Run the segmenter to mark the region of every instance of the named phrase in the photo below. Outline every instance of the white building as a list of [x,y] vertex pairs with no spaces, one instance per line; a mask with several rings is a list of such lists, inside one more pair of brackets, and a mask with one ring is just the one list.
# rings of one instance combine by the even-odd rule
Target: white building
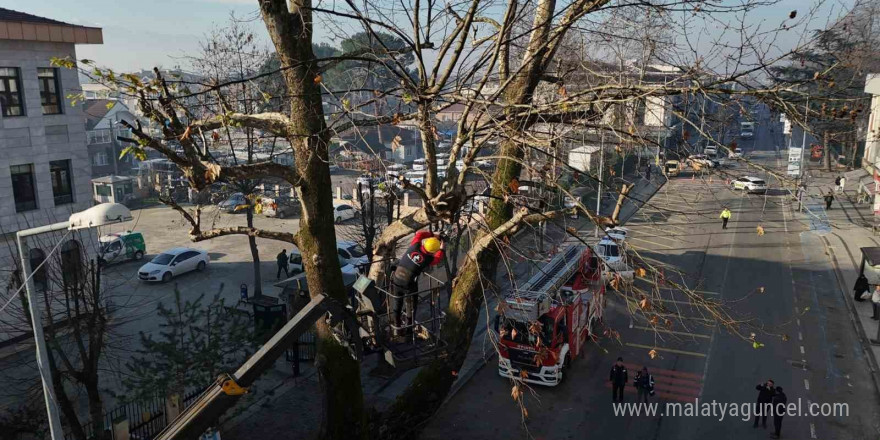
[[0,206],[0,227],[4,233],[66,219],[70,213],[91,207],[90,186],[90,164],[85,132],[85,117],[80,106],[71,106],[66,96],[80,92],[80,84],[75,70],[52,66],[51,58],[76,58],[75,44],[102,44],[102,29],[78,26],[15,11],[0,8],[0,152],[0,196],[4,202]]
[[880,168],[875,164],[880,164],[880,74],[869,74],[866,79],[865,92],[872,95],[872,97],[866,135],[866,141],[862,163],[864,168],[876,175],[880,173]]

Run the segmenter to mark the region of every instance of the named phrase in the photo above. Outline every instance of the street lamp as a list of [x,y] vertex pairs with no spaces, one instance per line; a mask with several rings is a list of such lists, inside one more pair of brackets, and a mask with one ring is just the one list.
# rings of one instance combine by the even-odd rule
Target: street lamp
[[[36,358],[41,378],[52,440],[62,440],[64,436],[60,419],[60,414],[52,387],[51,371],[48,364],[48,354],[44,339],[39,306],[34,294],[33,275],[26,246],[26,237],[56,231],[67,230],[71,231],[90,228],[132,220],[131,211],[123,205],[115,203],[104,203],[71,215],[68,221],[20,231],[16,233],[17,243],[19,250],[24,281],[36,348]],[[50,253],[44,261],[48,260]]]

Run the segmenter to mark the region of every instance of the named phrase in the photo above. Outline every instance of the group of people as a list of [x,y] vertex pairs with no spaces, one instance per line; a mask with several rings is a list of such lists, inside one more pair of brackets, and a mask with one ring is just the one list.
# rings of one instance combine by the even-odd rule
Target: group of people
[[873,309],[873,314],[871,319],[876,320],[880,320],[880,285],[875,285],[872,293],[871,291],[869,282],[866,276],[862,272],[857,279],[854,286],[854,301],[861,302],[870,298]]
[[780,386],[775,386],[774,380],[769,380],[756,386],[758,393],[757,404],[755,410],[755,417],[753,427],[757,429],[760,420],[764,428],[766,428],[768,415],[773,415],[774,433],[771,438],[780,438],[782,422],[786,409],[787,401],[787,397]]
[[[613,402],[623,402],[623,396],[625,387],[629,380],[627,367],[623,364],[623,357],[618,357],[617,361],[612,367],[610,374],[610,381],[612,385],[613,397]],[[636,373],[633,384],[637,391],[637,402],[648,403],[648,396],[654,396],[654,378],[648,371],[648,367],[644,367]]]

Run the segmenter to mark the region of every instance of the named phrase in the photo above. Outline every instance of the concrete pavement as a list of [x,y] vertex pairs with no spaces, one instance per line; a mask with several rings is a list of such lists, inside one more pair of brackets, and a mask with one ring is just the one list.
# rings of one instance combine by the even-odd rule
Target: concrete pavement
[[[631,244],[644,258],[665,270],[666,277],[691,288],[691,297],[665,289],[651,292],[651,299],[673,324],[654,326],[648,316],[630,316],[620,298],[609,298],[606,314],[607,327],[619,333],[619,338],[601,338],[584,358],[575,361],[565,383],[555,388],[535,388],[526,395],[527,419],[522,419],[519,407],[510,399],[510,381],[499,378],[493,368],[485,368],[440,411],[424,432],[423,439],[446,438],[452,430],[458,438],[582,438],[586,436],[609,436],[642,439],[767,438],[768,432],[729,414],[723,421],[715,417],[615,416],[610,402],[606,375],[616,356],[622,356],[633,367],[647,365],[655,374],[659,403],[713,402],[742,405],[756,401],[755,385],[771,378],[786,390],[789,400],[803,405],[849,403],[847,416],[801,415],[784,419],[784,438],[877,438],[878,402],[869,367],[839,290],[833,269],[819,237],[810,231],[808,223],[794,217],[786,197],[736,194],[718,180],[710,183],[675,178],[630,222]],[[709,308],[692,305],[694,300],[722,304],[732,319],[719,321]],[[722,205],[730,206],[734,213],[728,229],[723,231],[717,217]],[[751,332],[762,346],[755,348],[749,339]],[[757,226],[762,225],[765,235],[758,235]],[[767,164],[776,164],[765,154]]]

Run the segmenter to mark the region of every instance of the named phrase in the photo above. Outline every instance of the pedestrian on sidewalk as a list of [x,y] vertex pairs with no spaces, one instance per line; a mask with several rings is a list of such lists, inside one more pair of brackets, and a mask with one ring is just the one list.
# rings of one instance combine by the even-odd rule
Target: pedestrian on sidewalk
[[727,225],[729,220],[731,216],[731,212],[728,207],[725,206],[722,211],[720,215],[720,217],[722,221],[722,229],[727,229]]
[[766,382],[756,386],[756,390],[759,392],[756,406],[754,414],[755,418],[753,428],[757,428],[759,423],[760,418],[765,429],[767,426],[767,418],[770,411],[769,405],[772,403],[772,399],[775,391],[773,380],[767,380]]
[[646,167],[646,180],[650,181],[651,179],[652,166],[649,162]]
[[625,387],[628,381],[628,372],[626,368],[623,364],[623,358],[618,356],[617,361],[610,371],[610,381],[612,385],[613,393],[613,402],[623,402],[624,387]]
[[838,192],[843,193],[844,191],[846,180],[845,176],[841,176],[839,177],[838,188]]
[[873,309],[873,313],[872,320],[880,320],[880,285],[877,285],[871,297],[872,305]]
[[654,380],[653,376],[649,374],[647,367],[643,367],[641,371],[637,372],[636,376],[634,380],[634,385],[637,390],[637,402],[648,403],[648,397],[654,395]]
[[283,250],[276,256],[277,267],[278,266],[276,277],[278,279],[280,279],[280,275],[283,269],[285,274],[285,278],[289,278],[288,266],[289,268],[289,261],[288,256],[285,249],[281,249]]
[[834,200],[834,196],[832,192],[833,191],[828,190],[830,191],[824,196],[824,200],[826,204],[826,210],[832,210],[831,206]]
[[775,392],[772,398],[772,406],[774,427],[775,431],[771,438],[778,439],[781,437],[781,429],[783,417],[786,411],[787,401],[787,397],[783,391],[783,387],[776,387]]
[[841,185],[841,181],[842,177],[839,175],[835,178],[834,182],[835,188],[835,192],[838,192]]
[[864,274],[860,274],[856,281],[854,285],[854,300],[859,302],[864,301],[863,295],[868,293],[870,287],[867,279]]

